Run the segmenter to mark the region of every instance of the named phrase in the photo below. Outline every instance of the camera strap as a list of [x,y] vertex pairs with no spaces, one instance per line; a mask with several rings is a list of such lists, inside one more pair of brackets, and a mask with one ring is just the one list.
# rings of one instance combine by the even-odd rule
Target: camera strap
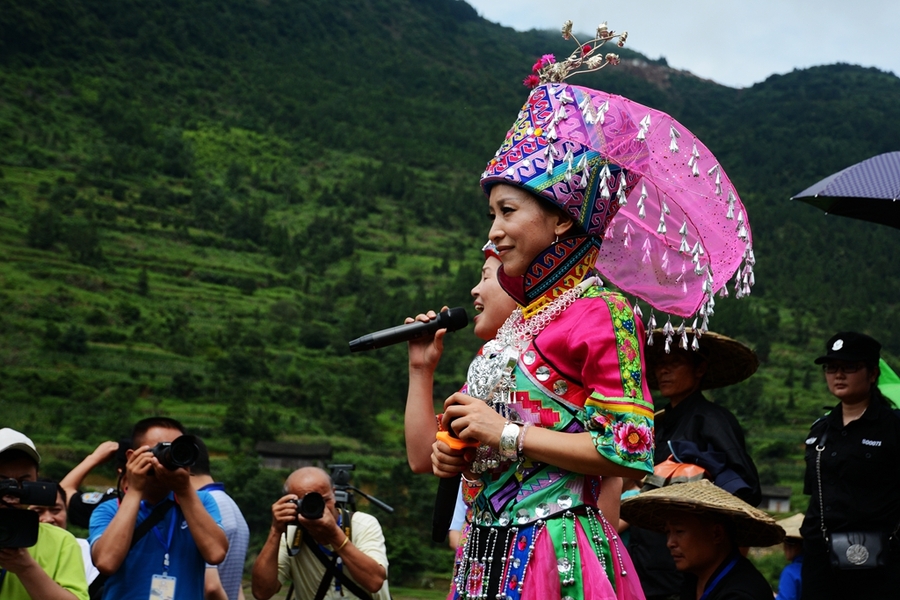
[[[341,571],[337,565],[338,556],[336,551],[330,559],[310,535],[303,535],[303,541],[310,549],[316,557],[325,567],[325,573],[317,591],[314,600],[323,600],[332,581],[335,580],[361,600],[372,600],[370,595]],[[352,542],[350,522],[353,514],[342,507],[341,512],[342,528]]]
[[[176,503],[170,499],[166,498],[154,508],[148,517],[137,526],[133,535],[129,551],[157,524],[163,519],[171,507]],[[100,573],[89,586],[89,597],[92,599],[101,597],[103,588],[109,577]]]

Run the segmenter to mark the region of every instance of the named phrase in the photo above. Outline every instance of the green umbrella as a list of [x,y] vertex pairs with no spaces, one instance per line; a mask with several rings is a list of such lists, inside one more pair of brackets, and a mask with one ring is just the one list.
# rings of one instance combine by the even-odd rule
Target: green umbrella
[[900,377],[888,365],[882,358],[879,362],[880,374],[877,384],[882,394],[888,398],[895,408],[900,408]]

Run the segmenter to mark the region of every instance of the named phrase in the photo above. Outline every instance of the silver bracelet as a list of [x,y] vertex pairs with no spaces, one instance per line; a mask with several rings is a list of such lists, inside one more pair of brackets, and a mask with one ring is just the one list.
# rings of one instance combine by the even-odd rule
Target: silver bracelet
[[520,429],[517,440],[517,458],[520,460],[524,459],[524,445],[525,435],[527,431],[534,423],[529,422],[525,422],[523,426]]
[[517,443],[520,427],[519,425],[507,421],[501,433],[499,445],[499,452],[503,460],[516,460],[518,455],[517,450]]

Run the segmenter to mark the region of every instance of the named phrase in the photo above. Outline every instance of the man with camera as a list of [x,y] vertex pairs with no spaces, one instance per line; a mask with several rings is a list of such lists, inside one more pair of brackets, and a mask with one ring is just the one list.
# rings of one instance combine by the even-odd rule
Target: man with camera
[[127,489],[121,501],[103,503],[92,513],[89,537],[95,566],[107,578],[103,592],[103,599],[144,600],[149,597],[182,600],[202,598],[206,564],[219,564],[224,560],[228,547],[215,500],[207,493],[194,491],[187,468],[197,459],[197,448],[192,436],[186,436],[182,425],[173,419],[155,416],[138,422],[132,432],[132,449],[127,452],[126,475]]
[[0,600],[88,600],[87,584],[79,546],[71,534],[57,527],[38,522],[38,515],[32,511],[19,510],[30,504],[51,505],[56,501],[56,487],[36,482],[40,456],[31,440],[20,432],[4,427],[0,432]]
[[[298,598],[310,599],[369,598],[376,600],[390,600],[387,582],[387,558],[383,533],[377,519],[366,513],[338,510],[332,480],[324,470],[313,467],[304,467],[292,473],[285,482],[286,494],[272,506],[273,519],[268,537],[254,564],[252,574],[252,592],[257,600],[268,600],[287,582],[291,582]],[[289,525],[297,525],[297,535],[287,536]]]

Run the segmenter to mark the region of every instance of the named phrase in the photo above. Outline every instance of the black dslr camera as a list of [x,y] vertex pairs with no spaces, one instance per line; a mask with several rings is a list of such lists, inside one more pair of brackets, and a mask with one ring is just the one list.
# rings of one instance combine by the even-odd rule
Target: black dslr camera
[[163,466],[169,470],[175,471],[179,468],[189,468],[195,464],[199,456],[199,448],[196,442],[195,436],[189,435],[183,435],[170,442],[160,442],[150,450]]
[[316,492],[309,492],[304,497],[292,501],[296,506],[298,514],[309,520],[315,520],[319,519],[323,516],[325,507],[325,501],[323,496]]
[[[10,508],[2,508],[0,512],[0,548],[22,548],[34,546],[37,542],[39,526],[39,517],[35,511]],[[15,479],[0,480],[0,499],[8,497],[19,498],[19,505],[32,505],[51,506],[55,504],[57,499],[57,487],[56,483],[23,481],[21,484]]]
[[[329,466],[331,470],[331,476],[336,505],[340,508],[347,504],[355,504],[352,495],[348,490],[356,489],[349,485],[351,471],[355,469],[355,464],[334,464]],[[322,495],[316,492],[309,492],[302,498],[291,501],[296,505],[298,514],[309,520],[319,519],[324,515],[325,501]]]

